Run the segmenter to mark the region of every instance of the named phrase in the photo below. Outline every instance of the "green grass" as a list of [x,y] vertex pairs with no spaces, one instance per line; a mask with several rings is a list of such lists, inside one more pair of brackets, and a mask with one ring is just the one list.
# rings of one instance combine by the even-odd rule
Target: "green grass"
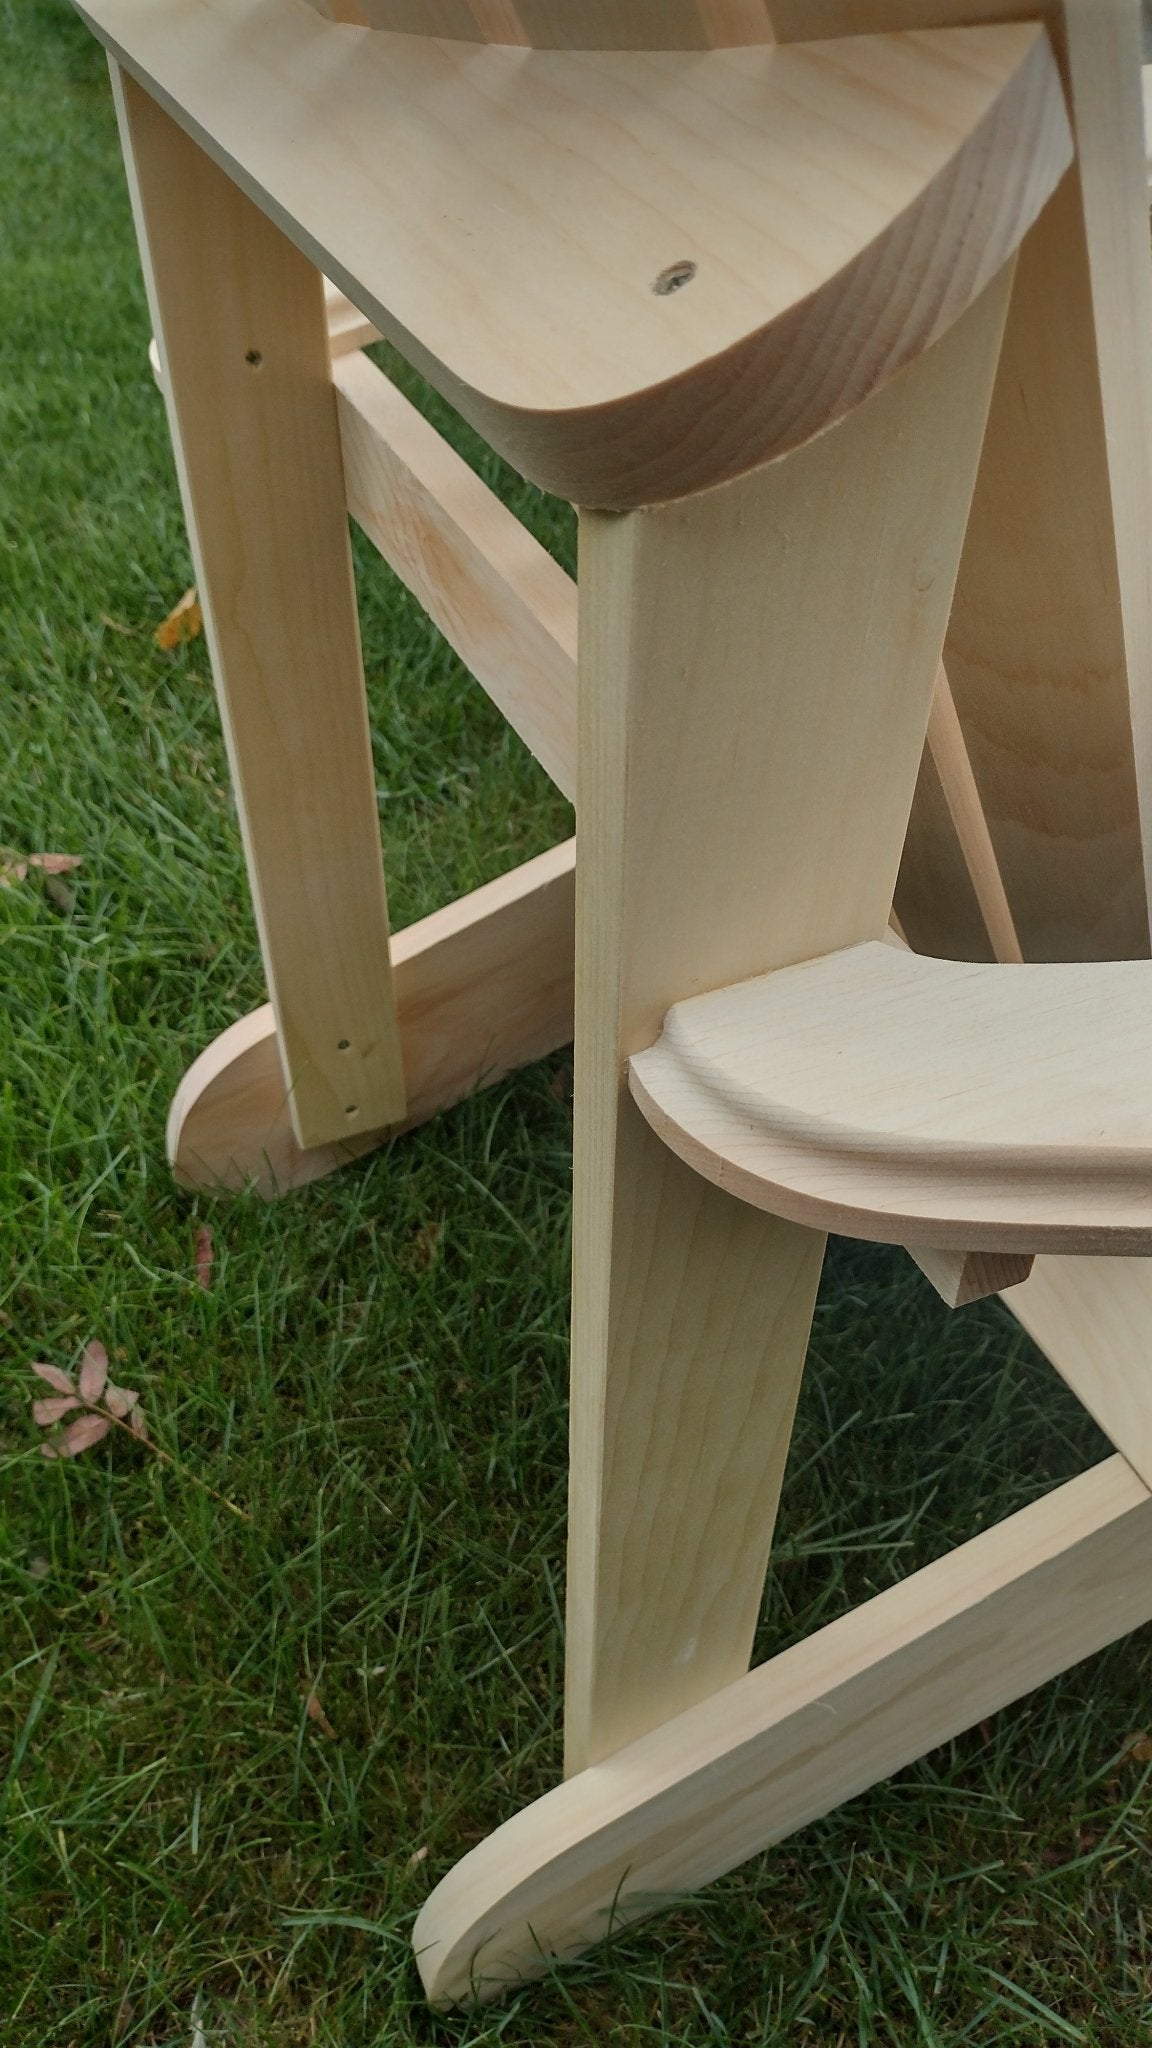
[[[33,881],[0,892],[3,945],[0,1332],[0,1669],[0,2039],[6,2048],[192,2043],[194,2011],[210,2043],[339,2048],[496,2042],[524,2048],[606,2040],[761,2048],[862,2044],[1146,2043],[1152,2014],[1148,1767],[1127,1755],[1128,1737],[1152,1722],[1147,1635],[1128,1640],[608,1950],[480,2017],[431,2018],[408,1951],[411,1919],[432,1882],[495,1823],[555,1781],[559,1757],[569,1125],[566,1059],[550,1061],[283,1205],[211,1205],[175,1193],[163,1160],[164,1109],[184,1066],[213,1034],[263,997],[259,962],[202,644],[164,657],[150,632],[191,578],[159,403],[145,369],[146,322],[102,61],[62,0],[0,0],[3,553],[1,845],[82,854],[71,910]],[[761,1642],[779,1647],[1103,1454],[1096,1431],[998,1306],[947,1317],[904,1256],[835,1245],[820,1302]],[[366,651],[391,897],[400,924],[549,844],[568,829],[565,810],[394,581],[360,551]],[[246,1523],[121,1439],[66,1467],[41,1460],[29,1414],[31,1359],[71,1364],[90,1335],[108,1343],[117,1377],[142,1390],[158,1440],[252,1517]],[[563,556],[572,549],[568,514],[504,478],[518,509]],[[194,1237],[206,1221],[216,1236],[212,1289],[195,1285]],[[314,1680],[335,1736],[304,1712]]]

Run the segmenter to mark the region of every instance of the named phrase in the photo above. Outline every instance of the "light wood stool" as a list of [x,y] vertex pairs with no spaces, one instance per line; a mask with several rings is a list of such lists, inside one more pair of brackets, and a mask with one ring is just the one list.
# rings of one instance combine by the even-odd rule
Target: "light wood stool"
[[[471,1852],[428,1898],[414,1940],[434,2000],[488,1996],[737,1863],[1152,1615],[1152,971],[1149,955],[1152,327],[1136,5],[1118,0],[1059,0],[1014,11],[1001,0],[330,0],[175,0],[87,0],[81,10],[109,49],[166,393],[260,927],[271,1005],[234,1025],[189,1069],[172,1109],[169,1151],[184,1183],[285,1192],[568,1039],[576,1019],[576,1186],[566,1781]],[[906,1245],[951,1302],[1010,1286],[1009,1304],[1116,1444],[1116,1456],[750,1674],[748,1663],[827,1228]],[[346,524],[348,507],[579,811],[580,861],[564,846],[389,940]],[[358,349],[382,333],[529,479],[582,505],[579,595],[566,577]]]

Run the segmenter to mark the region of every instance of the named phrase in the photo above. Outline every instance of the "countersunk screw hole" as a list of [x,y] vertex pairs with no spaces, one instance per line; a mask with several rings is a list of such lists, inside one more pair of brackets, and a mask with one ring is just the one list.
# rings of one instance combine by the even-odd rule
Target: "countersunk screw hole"
[[262,352],[256,349],[251,349],[246,352],[245,361],[250,367],[259,368],[263,362],[263,357]]
[[345,1051],[349,1049],[351,1042],[345,1037],[338,1042],[338,1050]]
[[697,265],[694,261],[684,260],[668,266],[654,280],[651,289],[657,296],[666,296],[677,292],[694,279],[697,273]]

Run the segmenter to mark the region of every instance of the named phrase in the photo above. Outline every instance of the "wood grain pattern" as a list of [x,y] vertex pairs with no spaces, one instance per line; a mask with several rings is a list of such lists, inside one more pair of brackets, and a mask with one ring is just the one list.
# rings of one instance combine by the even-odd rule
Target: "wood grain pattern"
[[303,1151],[292,1131],[270,1004],[229,1026],[188,1069],[173,1100],[166,1133],[169,1160],[179,1184],[219,1195],[247,1187],[270,1199],[323,1176],[383,1142],[569,1041],[572,1029],[575,844],[571,840],[394,935],[393,962],[407,1096],[406,1116],[393,1130]]
[[1152,1404],[1148,1397],[1150,1334],[1152,1327],[1152,1261],[1138,1259],[1043,1256],[1037,1259],[1028,1282],[1008,1295],[1005,1303],[1040,1347],[1107,1436],[1147,1485],[1152,1483]]
[[927,746],[994,958],[1001,963],[1020,963],[1023,956],[948,678],[942,664],[938,671],[927,731]]
[[822,1240],[741,1208],[663,1155],[625,1095],[624,1061],[653,1039],[672,1000],[884,930],[927,718],[1007,294],[1005,276],[945,339],[840,426],[791,457],[699,500],[624,516],[584,514],[580,542],[581,761],[577,932],[576,1129],[567,1727],[570,1765],[580,1768],[733,1678],[746,1662],[775,1506],[775,1473],[789,1428]]
[[1152,1616],[1152,1497],[1121,1458],[1112,1458],[877,1596],[689,1711],[539,1799],[466,1855],[432,1892],[417,1918],[413,1940],[427,1992],[439,2005],[493,1997],[627,1923],[697,1888],[1006,1705]]
[[[1072,143],[1048,39],[1029,24],[847,41],[844,45],[663,53],[523,51],[342,30],[280,0],[85,0],[84,16],[115,53],[502,453],[540,485],[584,504],[625,507],[690,493],[796,446],[851,409],[950,326],[1013,251],[1069,161]],[[682,262],[697,266],[684,288],[661,295],[654,284]],[[798,151],[806,164],[802,194],[794,177]]]
[[114,74],[125,154],[163,375],[165,398],[196,569],[296,1141],[304,1147],[356,1138],[404,1116],[404,1086],[389,964],[387,907],[321,278],[293,245],[131,78]]
[[365,21],[374,28],[543,48],[588,49],[684,49],[745,46],[774,40],[767,0],[623,0],[514,0],[358,0],[341,0],[307,0],[318,12],[337,19]]
[[561,790],[574,797],[577,747],[576,590],[570,578],[388,379],[365,356],[351,355],[334,364],[349,510]]
[[949,1307],[958,1308],[1021,1285],[1029,1276],[1035,1263],[1032,1255],[971,1251],[949,1251],[923,1246],[908,1247],[911,1257]]
[[750,1202],[800,1222],[865,1238],[972,1250],[1152,1254],[1152,962],[1066,963],[1003,967],[926,958],[871,942],[673,1006],[656,1045],[630,1062],[633,1093],[656,1131],[696,1170]]

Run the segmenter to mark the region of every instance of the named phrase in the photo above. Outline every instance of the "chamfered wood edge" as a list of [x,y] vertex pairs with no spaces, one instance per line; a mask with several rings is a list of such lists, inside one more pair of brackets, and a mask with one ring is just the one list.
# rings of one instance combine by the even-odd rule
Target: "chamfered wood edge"
[[403,1124],[343,1142],[302,1150],[293,1137],[271,1006],[265,1005],[226,1028],[189,1066],[173,1097],[167,1125],[167,1155],[179,1185],[221,1195],[249,1189],[269,1199],[320,1178],[486,1086],[569,1042],[572,1034],[575,842],[570,840],[393,935],[392,956],[409,1112]]
[[1152,1616],[1152,1497],[1123,1459],[1116,1455],[868,1601],[712,1697],[536,1800],[462,1858],[428,1897],[412,1937],[428,1995],[440,2005],[491,1999],[682,1893],[698,1888],[1048,1680]]

